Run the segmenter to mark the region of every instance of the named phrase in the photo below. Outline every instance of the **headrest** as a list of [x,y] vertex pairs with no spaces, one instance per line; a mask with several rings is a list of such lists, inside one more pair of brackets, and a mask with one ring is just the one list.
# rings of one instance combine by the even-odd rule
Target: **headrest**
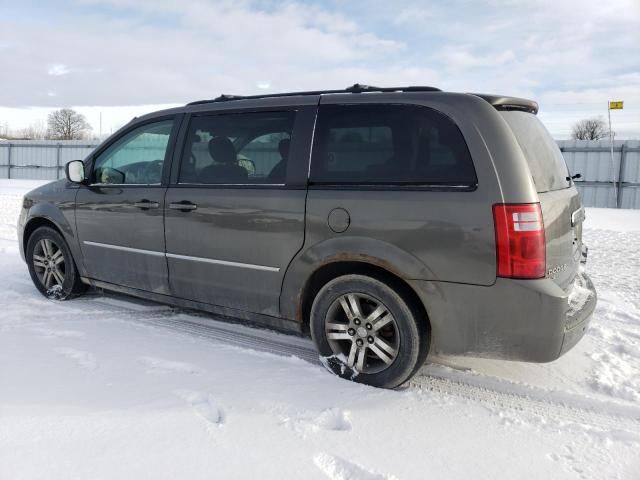
[[218,163],[229,164],[233,164],[237,163],[237,155],[232,142],[226,137],[219,136],[211,139],[208,144],[209,152],[214,161]]

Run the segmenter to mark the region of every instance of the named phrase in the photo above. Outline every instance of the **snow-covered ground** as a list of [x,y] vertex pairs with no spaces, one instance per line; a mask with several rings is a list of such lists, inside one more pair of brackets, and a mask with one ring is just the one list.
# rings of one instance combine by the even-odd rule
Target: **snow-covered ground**
[[584,237],[590,248],[588,269],[601,297],[589,333],[572,351],[553,363],[540,365],[461,358],[433,358],[409,386],[398,391],[384,391],[346,382],[330,375],[317,363],[308,341],[221,322],[213,318],[118,296],[93,294],[67,302],[46,301],[33,287],[17,249],[15,225],[22,194],[34,186],[34,182],[0,181],[0,479],[267,479],[278,478],[309,479],[640,479],[640,211],[588,209]]

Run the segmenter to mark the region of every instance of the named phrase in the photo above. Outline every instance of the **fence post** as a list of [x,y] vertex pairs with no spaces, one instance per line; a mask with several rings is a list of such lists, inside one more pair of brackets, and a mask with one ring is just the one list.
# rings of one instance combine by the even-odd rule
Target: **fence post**
[[56,162],[56,179],[60,179],[60,170],[61,150],[61,143],[57,143]]
[[7,179],[10,179],[11,177],[11,158],[12,144],[8,142],[7,164]]
[[621,155],[620,159],[618,176],[617,189],[617,193],[616,204],[617,208],[622,208],[623,179],[626,157],[626,143],[623,143],[621,147]]

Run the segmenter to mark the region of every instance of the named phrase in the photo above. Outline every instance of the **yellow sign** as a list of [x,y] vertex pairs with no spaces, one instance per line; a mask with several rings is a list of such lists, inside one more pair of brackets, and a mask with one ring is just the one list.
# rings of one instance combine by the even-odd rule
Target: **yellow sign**
[[610,101],[609,104],[609,109],[623,109],[623,101]]

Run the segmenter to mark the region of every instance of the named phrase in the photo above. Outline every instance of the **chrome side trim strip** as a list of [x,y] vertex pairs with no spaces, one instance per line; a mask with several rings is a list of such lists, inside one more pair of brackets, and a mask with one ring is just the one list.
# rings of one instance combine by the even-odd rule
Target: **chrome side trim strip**
[[198,257],[168,253],[134,248],[120,246],[89,241],[83,241],[83,243],[87,245],[111,249],[135,253],[157,256],[165,256],[169,258],[200,262],[241,268],[245,268],[263,271],[276,272],[280,271],[280,267],[274,267],[237,262]]
[[83,243],[87,245],[105,248],[123,251],[134,253],[138,253],[156,256],[163,256],[166,254],[163,252],[153,251],[149,250],[139,249],[102,243],[89,241],[83,241]]
[[125,184],[119,183],[120,184],[112,183],[92,183],[94,184],[90,184],[87,186],[94,187],[115,187],[138,186],[159,186],[162,184],[160,183],[152,183],[148,184],[140,183],[123,183]]
[[250,264],[230,261],[211,259],[209,258],[197,257],[168,253],[165,255],[169,258],[171,258],[192,261],[222,265],[243,268],[265,271],[274,272],[279,272],[281,268],[260,265]]
[[281,183],[206,183],[184,182],[178,182],[177,185],[195,186],[218,187],[247,186],[252,186],[256,187],[265,186],[278,186],[282,187],[287,184]]

